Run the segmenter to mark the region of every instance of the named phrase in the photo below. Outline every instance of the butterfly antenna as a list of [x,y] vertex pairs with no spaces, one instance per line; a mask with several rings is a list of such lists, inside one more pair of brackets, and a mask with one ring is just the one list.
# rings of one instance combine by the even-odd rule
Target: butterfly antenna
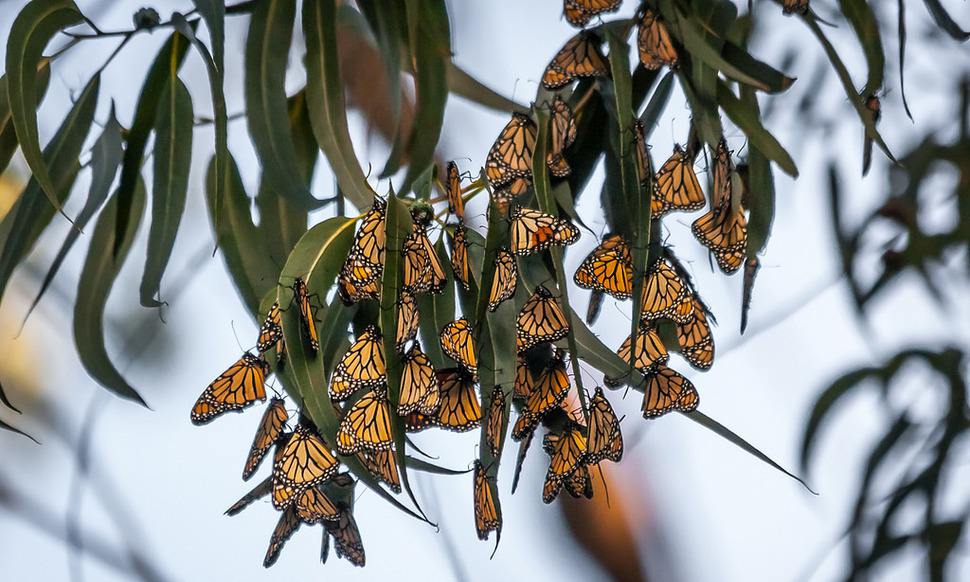
[[231,321],[230,323],[237,345],[241,351],[249,352],[250,350],[243,347],[238,337],[237,331],[235,327],[234,321]]

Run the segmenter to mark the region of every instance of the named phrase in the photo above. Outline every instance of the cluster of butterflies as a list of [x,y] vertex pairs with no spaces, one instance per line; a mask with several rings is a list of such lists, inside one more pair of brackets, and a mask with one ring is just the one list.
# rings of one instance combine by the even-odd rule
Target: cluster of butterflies
[[[624,452],[620,422],[600,386],[582,400],[573,389],[566,361],[574,356],[554,344],[570,334],[569,320],[553,291],[539,284],[516,306],[515,337],[517,360],[514,385],[478,395],[477,331],[465,316],[442,327],[437,342],[454,365],[437,369],[420,345],[417,296],[442,293],[449,283],[445,263],[428,234],[435,214],[428,204],[412,203],[412,228],[401,244],[400,283],[396,300],[396,330],[383,330],[376,324],[361,328],[328,377],[327,390],[340,420],[333,443],[328,443],[303,412],[290,416],[281,398],[273,398],[262,416],[242,476],[249,480],[270,450],[274,448],[272,473],[227,511],[231,516],[267,494],[281,514],[263,565],[274,564],[283,545],[301,525],[323,524],[323,560],[333,539],[337,555],[363,567],[364,549],[353,515],[355,478],[340,469],[341,459],[354,458],[377,480],[396,493],[401,492],[395,426],[409,433],[435,428],[463,432],[483,427],[483,442],[494,460],[501,456],[511,408],[518,413],[510,437],[520,443],[513,492],[527,450],[539,426],[547,430],[541,442],[550,459],[541,497],[550,504],[564,488],[572,497],[592,497],[591,469],[604,461],[619,462]],[[645,377],[642,416],[653,419],[672,411],[690,412],[698,407],[699,395],[692,382],[669,366],[669,354],[661,337],[676,337],[679,353],[694,369],[707,370],[714,362],[714,344],[708,320],[712,317],[677,258],[664,247],[645,273],[636,332],[621,344],[616,354]],[[492,281],[483,283],[488,312],[496,312],[517,294],[520,258],[578,242],[580,231],[568,219],[525,206],[531,186],[537,126],[530,116],[515,112],[487,154],[484,171],[494,211],[508,218],[508,242],[495,254]],[[266,398],[267,354],[275,354],[277,369],[286,363],[280,303],[268,311],[259,333],[256,356],[247,352],[206,388],[191,411],[192,422],[204,425],[225,412],[240,411]],[[696,239],[710,250],[720,269],[729,274],[738,270],[746,257],[746,220],[742,188],[723,138],[713,152],[711,208],[691,225]],[[632,137],[643,190],[649,194],[654,221],[672,212],[694,212],[706,207],[707,199],[693,168],[699,146],[677,147],[652,178],[643,127],[637,124]],[[385,266],[387,202],[376,196],[372,207],[360,218],[350,250],[337,276],[337,295],[345,305],[381,298]],[[618,300],[631,299],[635,290],[630,242],[618,234],[608,234],[582,262],[572,278],[577,286],[592,291],[590,311],[606,294]],[[610,75],[596,32],[583,30],[567,42],[546,68],[541,83],[557,92],[578,79]],[[456,162],[449,162],[443,182],[449,210],[441,230],[449,236],[450,268],[456,283],[468,291],[472,278],[461,174]],[[644,5],[639,12],[637,40],[640,64],[649,69],[678,66],[678,53],[663,19]],[[558,93],[551,102],[551,141],[545,164],[553,178],[564,179],[572,173],[566,152],[576,139],[576,113]],[[474,520],[479,539],[487,539],[491,530],[501,534],[502,520],[497,504],[496,467],[474,461]],[[315,355],[320,347],[311,295],[304,278],[294,280],[292,301],[298,310],[304,348]],[[569,22],[582,28],[597,15],[618,10],[621,0],[564,0],[564,14]],[[395,403],[390,402],[385,345],[392,346],[402,365]],[[616,389],[630,378],[606,376],[604,385]],[[785,2],[795,12],[808,2]],[[384,333],[393,333],[394,343],[384,343]]]

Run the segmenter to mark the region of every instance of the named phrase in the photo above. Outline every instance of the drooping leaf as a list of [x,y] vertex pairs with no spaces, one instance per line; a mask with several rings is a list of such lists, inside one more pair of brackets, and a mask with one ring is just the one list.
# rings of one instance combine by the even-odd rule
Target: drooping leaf
[[[19,144],[16,133],[16,129],[12,122],[10,103],[8,94],[6,74],[0,78],[0,175],[5,171]],[[46,58],[41,60],[37,74],[36,87],[36,105],[40,104],[48,88],[50,76],[50,61]]]
[[0,385],[0,402],[9,409],[19,414],[22,414],[21,410],[18,409],[10,400],[6,394],[1,383]]
[[[224,89],[224,26],[225,8],[223,3],[212,0],[196,0],[195,4],[205,20],[208,26],[215,56],[211,55],[208,49],[196,36],[193,29],[181,14],[175,13],[172,18],[177,30],[192,42],[205,63],[210,84],[210,90],[213,107],[215,142],[214,172],[216,176],[226,176],[224,169],[228,163],[228,122]],[[215,186],[217,190],[215,198],[218,202],[223,199],[222,192],[226,186],[223,181],[217,181]],[[212,213],[214,224],[218,226],[221,214],[221,207],[217,204]]]
[[639,118],[644,128],[644,140],[649,141],[650,136],[664,110],[665,110],[671,94],[675,77],[675,73],[671,71],[666,74],[658,84],[652,95],[645,109]]
[[336,43],[336,10],[334,0],[311,0],[303,3],[303,25],[306,44],[307,101],[312,129],[320,148],[326,156],[343,193],[359,210],[371,206],[374,194],[368,185],[355,154],[347,126],[346,111]]
[[941,3],[940,0],[923,0],[927,8],[939,27],[941,28],[954,39],[962,42],[970,39],[970,31],[964,31],[953,19]]
[[[136,185],[140,177],[141,168],[146,146],[151,132],[155,125],[159,100],[166,84],[169,80],[172,63],[180,67],[188,50],[189,41],[176,30],[156,56],[149,70],[139,96],[131,126],[127,133],[125,151],[118,191],[119,201],[115,241],[118,246],[124,238],[123,234],[128,230],[125,222],[130,214],[130,206]],[[112,251],[115,255],[119,249],[116,247]]]
[[464,470],[445,468],[425,460],[411,456],[406,456],[408,467],[416,470],[433,474],[444,475],[448,476],[463,475],[472,471],[472,469],[464,469]]
[[83,22],[83,17],[72,0],[35,0],[21,10],[14,21],[7,39],[5,67],[7,82],[7,94],[12,120],[21,149],[34,177],[51,205],[63,214],[61,207],[60,191],[42,154],[37,124],[38,73],[45,48],[53,36],[63,29]]
[[445,105],[448,97],[447,66],[451,59],[451,48],[449,18],[445,0],[405,0],[407,15],[412,60],[414,68],[417,110],[407,147],[409,167],[401,188],[405,192],[417,177],[432,161],[443,124]]
[[498,93],[489,87],[483,84],[453,62],[449,61],[447,67],[447,78],[449,91],[454,94],[483,107],[504,113],[518,112],[523,113],[527,112],[528,108]]
[[[32,177],[22,195],[0,223],[0,239],[2,246],[0,253],[0,297],[1,299],[15,267],[26,257],[41,234],[53,217],[55,210],[48,200],[36,178]],[[63,203],[69,195],[79,168],[78,158],[92,123],[100,85],[100,76],[96,75],[87,84],[44,151],[45,165],[51,169],[50,177],[57,189],[59,203]]]
[[744,131],[752,146],[757,147],[759,151],[777,164],[784,171],[792,177],[798,177],[798,170],[793,160],[785,149],[761,123],[759,111],[756,107],[757,101],[742,102],[723,81],[719,81],[717,95],[718,103],[734,124]]
[[[140,288],[140,299],[142,306],[157,307],[163,304],[155,298],[160,294],[161,280],[170,257],[185,207],[192,150],[193,118],[192,101],[187,89],[177,75],[177,69],[173,66],[170,72],[170,78],[161,95],[155,126],[156,139],[153,154],[153,179],[151,225],[149,232],[146,261]],[[220,160],[218,152],[213,160]]]
[[116,119],[113,107],[100,138],[93,144],[91,162],[92,176],[87,199],[75,222],[77,228],[69,230],[42,283],[41,287],[24,317],[24,323],[41,299],[58,272],[65,258],[90,220],[102,206],[109,195],[111,187],[123,157],[122,128]]
[[145,205],[145,192],[143,184],[139,181],[130,207],[132,214],[126,222],[128,229],[116,255],[109,251],[116,246],[114,236],[119,199],[117,193],[105,206],[94,229],[87,255],[80,277],[74,314],[74,337],[77,351],[81,362],[88,374],[106,388],[119,396],[147,406],[143,399],[121,374],[112,362],[106,348],[103,325],[105,305],[140,224]]
[[[388,82],[387,93],[390,103],[390,108],[393,124],[398,127],[401,108],[401,65],[403,61],[402,50],[405,44],[406,18],[404,3],[397,0],[373,0],[359,3],[358,5],[369,26],[382,57]],[[348,8],[345,3],[338,10]],[[396,141],[401,136],[394,136]]]
[[[278,192],[300,208],[312,209],[320,206],[320,201],[313,198],[301,181],[293,139],[288,121],[285,81],[289,50],[293,31],[296,4],[294,0],[268,0],[256,4],[248,31],[245,54],[246,71],[244,87],[249,131],[264,174],[274,185]],[[312,100],[314,82],[308,66],[308,91]],[[307,34],[308,60],[311,53],[311,37]],[[315,6],[319,2],[307,2],[304,8],[305,12],[309,10],[306,6]]]
[[[259,224],[257,230],[261,239],[265,244],[273,262],[282,265],[298,240],[306,232],[308,216],[306,210],[295,206],[289,199],[278,193],[268,179],[262,179],[256,198],[256,202],[259,213]],[[301,91],[289,99],[289,120],[303,182],[309,190],[319,151],[310,127],[305,92]]]
[[20,429],[0,419],[0,429],[6,430],[14,433],[19,434],[29,439],[35,443],[40,444],[34,437]]
[[864,0],[838,0],[839,8],[852,27],[858,39],[866,58],[868,69],[867,81],[861,93],[866,96],[873,94],[882,88],[885,69],[885,55],[877,19],[869,3]]
[[[763,253],[769,239],[775,211],[775,193],[773,176],[769,159],[752,139],[748,148],[749,153],[747,163],[748,167],[746,183],[747,197],[747,205],[749,209],[747,254],[749,258]],[[742,101],[755,116],[760,115],[756,94],[749,89],[742,88]]]
[[[273,263],[262,244],[258,231],[253,223],[250,208],[250,200],[245,191],[235,160],[230,156],[226,169],[224,197],[219,206],[224,210],[219,225],[212,224],[213,230],[236,289],[255,321],[262,321],[257,313],[260,300],[275,285],[280,268]],[[213,210],[216,205],[216,183],[214,174],[215,164],[214,160],[209,164],[206,176],[206,194],[210,220],[214,218]]]

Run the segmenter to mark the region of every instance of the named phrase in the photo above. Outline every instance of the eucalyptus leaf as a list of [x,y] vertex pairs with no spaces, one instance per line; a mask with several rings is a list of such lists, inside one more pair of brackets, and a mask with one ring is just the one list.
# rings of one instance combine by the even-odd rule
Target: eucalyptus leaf
[[[145,192],[143,184],[139,181],[131,201],[131,215],[125,223],[128,228],[120,245],[116,245],[114,239],[119,200],[117,192],[104,208],[95,227],[79,281],[74,314],[74,338],[80,361],[89,375],[103,386],[119,396],[147,406],[143,399],[121,374],[112,362],[106,348],[103,325],[104,311],[107,300],[137,232],[145,206]],[[116,246],[120,251],[115,254],[109,251]]]
[[[50,204],[36,177],[32,177],[21,195],[0,224],[0,291],[1,299],[15,268],[28,254],[53,217],[56,208]],[[100,86],[100,76],[96,75],[87,84],[44,151],[45,165],[51,169],[50,177],[56,187],[59,203],[63,203],[70,193],[79,168],[78,160],[84,143],[92,124]]]
[[719,81],[717,95],[718,103],[734,124],[744,131],[751,144],[791,176],[797,178],[798,170],[792,158],[784,148],[760,122],[760,113],[755,100],[741,101],[723,81]]
[[[6,74],[0,77],[0,175],[5,171],[19,144],[16,133],[16,129],[13,124],[7,86]],[[39,106],[45,95],[49,84],[50,74],[50,59],[41,59],[37,73],[36,88],[36,105]]]
[[[177,71],[173,66],[170,79],[162,93],[155,126],[156,140],[153,155],[153,180],[151,226],[149,232],[146,261],[140,289],[141,305],[148,307],[156,307],[162,304],[156,298],[160,293],[160,283],[170,257],[185,207],[192,150],[193,120],[192,101],[187,89],[177,75]],[[217,165],[221,155],[217,153],[214,159]]]
[[838,0],[840,10],[849,22],[858,38],[867,62],[868,72],[866,85],[861,92],[864,96],[870,95],[882,88],[885,71],[885,55],[878,22],[871,6],[864,0]]
[[937,24],[941,28],[954,39],[962,42],[970,39],[970,31],[965,31],[955,22],[939,0],[924,0],[925,5]]
[[7,81],[7,96],[12,120],[21,149],[34,178],[51,205],[66,217],[61,208],[60,190],[42,153],[38,132],[36,107],[38,100],[37,73],[41,65],[44,49],[53,37],[63,29],[83,22],[83,17],[74,2],[69,0],[33,0],[21,10],[14,21],[7,38],[5,70]]

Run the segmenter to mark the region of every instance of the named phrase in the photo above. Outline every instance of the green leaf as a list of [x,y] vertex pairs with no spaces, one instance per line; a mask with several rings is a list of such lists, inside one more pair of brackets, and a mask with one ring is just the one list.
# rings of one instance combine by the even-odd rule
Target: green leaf
[[713,419],[705,415],[698,410],[688,413],[681,413],[687,418],[704,427],[758,459],[800,483],[804,488],[813,494],[818,495],[803,479],[792,473],[787,470],[758,449],[736,434]]
[[447,76],[447,64],[451,59],[451,48],[448,11],[444,0],[405,0],[410,39],[411,55],[415,70],[416,109],[412,131],[407,147],[409,167],[401,188],[402,192],[408,190],[410,185],[433,160],[443,124],[445,107],[448,95]]
[[35,443],[40,444],[36,439],[27,433],[20,429],[12,425],[0,420],[0,429],[6,430],[14,433],[19,434],[29,439]]
[[122,133],[123,129],[117,120],[113,106],[109,118],[100,137],[93,146],[91,162],[92,176],[87,199],[76,220],[77,228],[69,230],[42,283],[41,287],[24,317],[24,323],[43,296],[58,272],[65,258],[90,220],[102,206],[108,197],[114,179],[123,157],[123,142]]
[[[549,113],[535,106],[533,113],[538,129],[533,157],[533,184],[538,205],[543,212],[555,216],[559,215],[558,208],[550,190],[549,179],[546,160],[548,145],[550,138]],[[576,385],[579,398],[583,406],[584,418],[588,413],[586,398],[578,356],[579,352],[573,330],[573,312],[570,306],[568,295],[568,278],[566,274],[562,248],[554,245],[550,249],[559,295],[556,299],[565,316],[570,329],[567,335],[567,342],[572,355],[570,359],[574,374],[573,381]]]
[[0,402],[5,406],[18,414],[23,414],[10,400],[7,396],[1,383],[0,386]]
[[212,46],[212,52],[216,68],[221,74],[224,69],[225,20],[225,2],[216,0],[192,0],[195,7],[204,20],[209,30],[210,39]]
[[528,108],[496,92],[476,79],[455,63],[449,61],[447,65],[447,76],[448,88],[450,92],[485,108],[502,113],[509,112],[528,113]]
[[306,44],[307,101],[312,129],[320,148],[326,156],[343,194],[359,209],[368,208],[373,201],[374,193],[368,185],[355,154],[347,125],[346,113],[336,40],[336,10],[334,0],[310,0],[303,3],[303,25]]
[[40,67],[44,49],[54,35],[63,29],[83,22],[83,17],[72,0],[35,0],[25,6],[14,21],[7,39],[5,69],[7,80],[7,91],[12,120],[23,155],[42,191],[52,206],[67,218],[61,209],[60,191],[42,154],[38,132],[36,106],[38,102],[37,73]]
[[791,176],[797,178],[798,170],[793,160],[784,148],[761,123],[756,101],[742,102],[723,81],[718,81],[717,99],[720,106],[735,125],[742,129],[752,145],[780,167],[784,171]]
[[[87,84],[44,151],[45,165],[51,169],[50,177],[57,189],[59,203],[65,201],[70,193],[79,168],[78,158],[93,121],[100,84],[100,75],[95,75]],[[54,207],[48,201],[35,175],[31,179],[23,193],[0,224],[0,239],[2,246],[0,253],[0,299],[2,297],[13,271],[20,261],[25,258],[54,215]]]
[[[130,207],[136,185],[140,177],[142,163],[148,139],[156,121],[159,99],[170,77],[171,63],[175,63],[177,67],[181,66],[188,48],[189,41],[176,30],[157,55],[150,68],[144,83],[136,106],[132,124],[127,134],[125,152],[118,190],[119,208],[117,215],[116,233],[115,242],[119,245],[124,238],[123,234],[128,231],[126,222],[130,212]],[[119,249],[115,248],[111,251],[116,254]]]
[[[153,180],[151,226],[149,232],[146,261],[140,288],[140,299],[142,306],[157,307],[162,304],[155,298],[160,294],[160,283],[171,254],[185,206],[189,172],[191,164],[193,126],[194,118],[191,98],[186,87],[178,77],[176,68],[172,67],[169,81],[162,93],[155,126],[156,138],[153,155]],[[220,160],[218,153],[213,160]]]
[[[195,4],[209,27],[215,58],[210,53],[206,46],[195,35],[194,30],[180,13],[175,13],[172,18],[177,30],[192,42],[205,63],[210,84],[210,91],[213,105],[215,142],[215,176],[226,176],[224,169],[228,163],[228,122],[224,89],[224,24],[225,8],[223,3],[212,0],[197,0]],[[222,192],[226,186],[222,180],[216,183],[216,201],[223,200]],[[212,212],[214,225],[220,224],[221,208],[217,205]]]
[[[399,121],[401,102],[401,64],[403,60],[402,48],[406,40],[404,36],[406,17],[404,3],[397,0],[372,0],[358,3],[361,12],[365,18],[374,37],[383,60],[388,84],[387,93],[391,107],[392,120],[396,128]],[[338,9],[342,11],[349,7],[345,4]]]
[[[297,242],[307,230],[308,217],[306,210],[295,206],[290,200],[277,192],[270,181],[264,177],[261,181],[256,200],[259,216],[258,235],[266,246],[271,259],[274,263],[282,265]],[[303,182],[309,189],[318,155],[318,150],[309,121],[305,92],[301,91],[289,99],[289,120]]]
[[849,22],[858,38],[867,62],[868,70],[867,82],[861,93],[867,96],[873,94],[882,87],[885,70],[885,57],[878,22],[869,4],[864,0],[838,0],[840,10]]
[[[749,140],[748,173],[746,182],[749,213],[748,228],[747,257],[752,258],[764,252],[771,232],[775,209],[775,193],[773,177],[769,161],[754,140]],[[756,94],[748,88],[742,88],[742,102],[746,103],[756,118],[760,116]]]
[[800,465],[801,471],[806,472],[810,464],[816,441],[816,436],[819,428],[828,415],[841,400],[863,381],[873,376],[878,371],[873,368],[862,368],[848,373],[837,379],[820,394],[813,405],[811,414],[803,434],[800,456]]
[[[260,299],[273,288],[278,277],[279,269],[271,260],[252,221],[249,198],[246,193],[235,160],[230,156],[226,169],[224,197],[220,205],[224,210],[219,225],[212,224],[213,231],[235,286],[241,298],[256,321],[262,321],[259,312]],[[209,164],[206,176],[206,196],[210,219],[214,218],[217,192],[215,176],[215,159]]]
[[896,163],[898,162],[892,154],[875,125],[875,119],[865,106],[863,99],[857,91],[849,73],[838,53],[821,29],[815,17],[810,14],[801,17],[818,39],[842,84],[847,97],[855,109],[865,128],[866,137],[873,140],[890,160]]
[[962,42],[970,39],[970,32],[963,30],[952,18],[940,2],[939,0],[923,0],[927,8],[939,27],[941,28],[954,39]]
[[[245,51],[245,98],[249,131],[265,177],[272,182],[278,191],[299,207],[311,210],[321,205],[301,183],[292,134],[289,129],[285,80],[295,16],[295,0],[268,0],[256,4],[250,22]],[[308,68],[308,92],[313,100],[312,88],[315,84]],[[307,35],[308,55],[311,51],[311,37]],[[306,5],[317,5],[315,1]]]
[[117,395],[147,406],[143,399],[114,366],[107,352],[104,335],[103,322],[105,306],[114,283],[127,255],[139,226],[145,205],[145,193],[143,184],[139,181],[131,206],[131,215],[126,222],[129,230],[124,235],[116,255],[109,252],[115,245],[115,227],[119,201],[117,193],[107,204],[101,214],[93,232],[86,260],[80,276],[74,313],[74,338],[80,361],[90,376],[103,386]]
[[408,467],[416,470],[434,474],[450,476],[469,474],[473,469],[468,469],[462,470],[445,468],[422,459],[408,455],[410,456],[406,456]]
[[[19,144],[16,135],[16,129],[13,125],[8,94],[6,74],[0,77],[0,175],[4,172],[8,165]],[[48,88],[50,76],[50,60],[45,58],[40,63],[36,83],[36,106],[40,104]]]
[[673,82],[676,74],[672,71],[666,74],[658,84],[651,97],[645,109],[639,118],[644,128],[644,139],[649,142],[650,137],[669,101],[673,86]]

